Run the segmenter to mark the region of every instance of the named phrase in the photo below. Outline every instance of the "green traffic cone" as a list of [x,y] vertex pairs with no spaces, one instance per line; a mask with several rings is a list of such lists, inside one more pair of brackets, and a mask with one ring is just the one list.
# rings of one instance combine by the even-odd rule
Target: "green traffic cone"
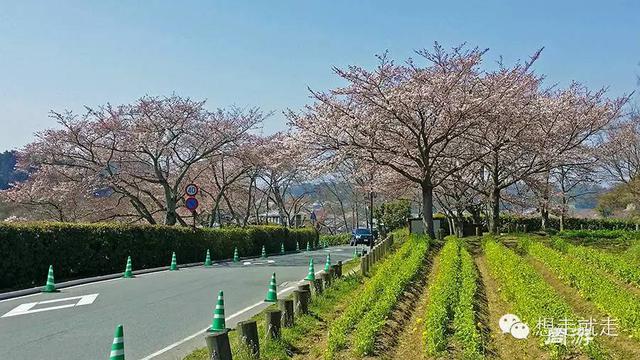
[[123,275],[123,278],[133,278],[134,276],[132,273],[132,265],[131,258],[132,257],[128,256],[126,266],[125,271]]
[[296,252],[300,252],[299,242],[296,242]]
[[215,332],[224,331],[226,328],[225,321],[224,306],[224,302],[223,291],[219,291],[219,292],[215,309],[213,313],[213,318],[211,327],[207,330],[210,332]]
[[353,259],[355,259],[359,257],[358,250],[356,247],[354,250]]
[[48,274],[46,284],[42,291],[45,292],[49,293],[58,291],[55,286],[54,277],[53,267],[51,264],[48,271]]
[[236,247],[235,246],[233,258],[233,262],[239,262],[238,248]]
[[308,274],[304,280],[313,281],[315,280],[315,275],[313,258],[311,258],[309,263]]
[[264,301],[267,302],[277,302],[277,292],[276,275],[274,272],[271,278],[268,291],[266,297]]
[[281,255],[284,255],[285,253],[285,248],[284,243],[281,243],[281,247],[280,251]]
[[261,254],[262,259],[263,258],[267,258],[266,249],[265,251],[265,247],[263,244]]
[[311,251],[311,244],[312,243],[308,242],[307,243],[306,251]]
[[118,325],[115,330],[113,342],[111,348],[110,356],[109,360],[125,360],[124,344],[123,337],[123,325]]
[[170,271],[174,271],[178,270],[177,261],[175,252],[172,253],[172,258],[170,267]]
[[324,270],[325,272],[329,272],[331,267],[331,263],[330,254],[328,254],[326,258],[326,260]]
[[211,267],[212,265],[212,263],[210,255],[210,251],[211,250],[207,249],[206,256],[204,264],[205,267]]

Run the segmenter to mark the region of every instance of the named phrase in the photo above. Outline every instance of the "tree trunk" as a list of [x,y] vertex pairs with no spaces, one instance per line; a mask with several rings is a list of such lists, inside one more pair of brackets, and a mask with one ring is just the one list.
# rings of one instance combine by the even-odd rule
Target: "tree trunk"
[[177,201],[174,197],[167,194],[165,197],[166,199],[166,208],[167,206],[165,217],[165,225],[169,225],[172,226],[176,224],[177,220],[177,215],[176,211],[177,207]]
[[561,209],[559,229],[560,231],[564,231],[564,225],[566,216],[567,208],[567,199],[563,192],[562,199],[562,209]]
[[423,216],[422,216],[426,234],[432,239],[436,238],[435,237],[435,233],[433,217],[433,185],[423,183],[421,186],[422,194],[423,212]]
[[549,217],[549,211],[545,203],[541,207],[541,229],[544,231],[546,231],[548,227]]
[[500,223],[500,190],[498,187],[494,187],[490,195],[491,195],[489,200],[490,206],[489,231],[490,233],[494,234],[498,234]]

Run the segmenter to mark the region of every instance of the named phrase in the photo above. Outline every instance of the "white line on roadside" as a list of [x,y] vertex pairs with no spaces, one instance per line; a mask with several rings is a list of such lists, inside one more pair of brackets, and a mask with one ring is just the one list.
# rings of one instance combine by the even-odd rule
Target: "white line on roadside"
[[[191,340],[207,331],[209,327],[201,330],[196,333],[189,336],[164,348],[141,359],[142,360],[149,360],[166,352],[182,344]],[[226,320],[230,320],[243,314],[259,306],[264,304],[264,302],[258,302],[235,313],[227,317],[226,316]],[[278,292],[278,295],[285,293],[292,290],[297,287],[288,287]]]

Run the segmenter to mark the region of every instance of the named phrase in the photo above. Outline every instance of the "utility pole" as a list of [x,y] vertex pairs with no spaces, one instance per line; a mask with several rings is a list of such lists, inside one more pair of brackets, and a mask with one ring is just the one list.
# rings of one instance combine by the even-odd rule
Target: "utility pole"
[[[373,211],[374,195],[373,191],[370,191],[369,195],[370,199],[368,200],[370,200],[369,218],[370,229],[373,236]],[[370,248],[373,248],[373,245],[374,241],[370,241]]]

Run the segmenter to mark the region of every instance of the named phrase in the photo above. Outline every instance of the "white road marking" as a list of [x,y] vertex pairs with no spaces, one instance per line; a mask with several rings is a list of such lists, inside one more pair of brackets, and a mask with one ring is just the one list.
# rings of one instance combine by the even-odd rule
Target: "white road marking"
[[[189,336],[164,348],[139,360],[149,360],[160,355],[165,353],[174,348],[186,342],[187,342],[204,333],[210,328],[208,327],[202,330],[201,330],[196,333]],[[225,318],[227,321],[239,316],[265,303],[262,301],[257,303],[243,309]],[[297,287],[288,287],[278,292],[278,295],[287,292],[296,288]]]
[[248,262],[243,262],[243,265],[250,265],[253,263],[246,261]]
[[[98,296],[99,294],[97,293],[88,295],[57,299],[28,303],[19,305],[2,316],[0,318],[2,318],[48,311],[92,304]],[[46,307],[45,308],[33,309],[36,305],[60,303],[71,300],[78,300],[77,302],[70,304]]]

